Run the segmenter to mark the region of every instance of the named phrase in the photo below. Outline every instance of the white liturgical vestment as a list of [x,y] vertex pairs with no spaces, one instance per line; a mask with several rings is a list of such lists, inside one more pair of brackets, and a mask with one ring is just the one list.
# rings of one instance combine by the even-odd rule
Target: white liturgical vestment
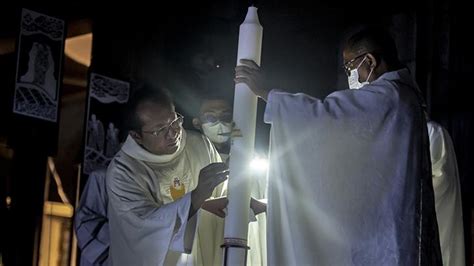
[[[222,232],[217,232],[215,224],[220,222],[220,218],[201,210],[189,220],[190,198],[190,193],[197,186],[200,170],[211,163],[221,161],[218,153],[207,138],[195,132],[187,132],[183,131],[183,136],[178,149],[173,155],[155,155],[142,148],[129,136],[121,149],[111,162],[108,168],[107,177],[107,190],[109,198],[108,213],[110,228],[110,258],[112,265],[202,265],[220,258],[220,253],[216,255],[214,246],[221,242]],[[221,196],[224,185],[220,185],[214,192],[214,196]]]
[[269,265],[419,265],[440,265],[441,261],[430,166],[427,128],[420,97],[414,81],[407,69],[384,73],[375,81],[357,90],[347,90],[334,92],[322,100],[303,94],[291,94],[272,90],[269,94],[264,121],[271,124],[271,135],[267,222],[267,244]]
[[453,144],[448,132],[440,125],[433,121],[428,121],[428,127],[432,167],[433,184],[438,225],[443,263],[446,266],[465,266],[465,261],[464,236],[460,184],[455,151]]

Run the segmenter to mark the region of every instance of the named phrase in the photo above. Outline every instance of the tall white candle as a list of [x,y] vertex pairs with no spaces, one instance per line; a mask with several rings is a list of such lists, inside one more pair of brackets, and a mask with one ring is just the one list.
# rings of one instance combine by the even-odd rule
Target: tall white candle
[[[230,152],[230,175],[228,183],[228,211],[225,221],[224,244],[226,247],[225,264],[230,265],[245,265],[250,203],[250,163],[252,159],[254,150],[256,120],[257,102],[257,98],[254,93],[250,90],[246,84],[240,83],[235,86],[233,119],[238,129],[240,129],[242,136],[233,139]],[[260,65],[263,28],[260,24],[256,7],[248,7],[248,11],[244,22],[240,25],[237,65],[240,65],[239,59],[250,59]]]

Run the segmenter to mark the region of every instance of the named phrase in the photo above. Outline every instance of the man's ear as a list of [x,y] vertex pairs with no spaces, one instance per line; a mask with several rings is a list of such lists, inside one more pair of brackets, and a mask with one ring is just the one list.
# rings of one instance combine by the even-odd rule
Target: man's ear
[[193,118],[192,122],[194,127],[199,130],[201,130],[201,123],[199,119],[197,118]]
[[368,53],[367,56],[367,61],[371,69],[375,69],[379,64],[380,63],[372,53]]
[[142,138],[141,134],[133,130],[132,130],[128,132],[130,133],[129,134],[137,143],[137,144],[141,145],[142,143]]

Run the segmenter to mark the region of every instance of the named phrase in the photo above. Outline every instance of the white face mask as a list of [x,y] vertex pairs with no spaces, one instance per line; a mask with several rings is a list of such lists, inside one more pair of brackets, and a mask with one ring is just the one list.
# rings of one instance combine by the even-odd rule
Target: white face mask
[[[218,143],[219,144],[227,142],[229,140],[231,131],[232,128],[231,123],[227,123],[219,122],[217,123],[203,123],[202,126],[203,133],[214,143]],[[224,135],[219,135],[221,134],[226,134]]]
[[365,82],[359,82],[359,78],[358,69],[366,59],[366,57],[364,57],[364,58],[361,62],[357,67],[357,68],[351,70],[348,79],[349,88],[352,89],[359,89],[364,86],[368,84],[370,83],[368,81],[372,73],[373,69],[373,67],[371,70]]

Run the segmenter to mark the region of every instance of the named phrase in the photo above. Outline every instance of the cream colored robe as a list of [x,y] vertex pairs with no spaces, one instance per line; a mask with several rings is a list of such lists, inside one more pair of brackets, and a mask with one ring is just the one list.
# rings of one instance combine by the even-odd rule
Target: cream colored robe
[[[108,215],[110,226],[110,260],[113,265],[215,265],[220,263],[221,252],[218,247],[222,241],[223,220],[203,210],[189,220],[188,216],[190,205],[190,193],[197,185],[200,170],[211,163],[221,161],[218,153],[208,139],[197,133],[183,131],[183,138],[176,153],[169,155],[154,155],[142,148],[129,136],[122,148],[110,163],[107,173],[107,190],[109,198]],[[221,196],[224,185],[214,191],[214,196]],[[196,230],[196,218],[199,224]]]
[[444,266],[465,266],[464,242],[464,238],[460,184],[456,158],[453,144],[448,132],[440,125],[432,121],[427,124],[429,133],[433,183],[435,199],[436,213],[440,237],[441,251]]

